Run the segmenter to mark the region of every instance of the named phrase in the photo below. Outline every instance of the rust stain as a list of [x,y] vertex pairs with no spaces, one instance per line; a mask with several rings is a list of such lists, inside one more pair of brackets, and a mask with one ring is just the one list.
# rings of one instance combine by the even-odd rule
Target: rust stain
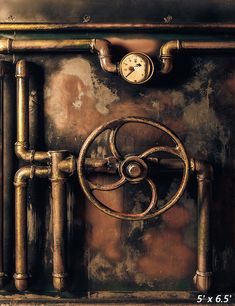
[[126,49],[127,49],[128,52],[141,52],[149,54],[153,54],[156,53],[157,55],[157,50],[160,48],[161,44],[161,42],[153,39],[145,39],[141,38],[129,39],[123,39],[116,37],[108,37],[107,39],[110,41],[113,46],[120,46]]
[[184,242],[181,234],[174,229],[165,228],[163,232],[159,232],[155,229],[151,229],[145,232],[143,239],[145,246],[147,250],[147,254],[139,258],[137,269],[141,272],[146,274],[149,278],[158,280],[169,279],[181,279],[186,277],[191,274],[194,266],[195,255],[192,249],[187,246]]
[[[105,214],[99,210],[91,203],[87,202],[86,213],[86,220],[90,225],[90,229],[88,233],[87,241],[88,247],[104,255],[108,259],[114,261],[120,261],[123,255],[123,251],[120,245],[121,238],[121,221]],[[121,188],[111,192],[103,192],[97,191],[93,194],[102,202],[112,209],[119,211],[122,211],[123,207],[123,192]]]
[[174,206],[163,214],[162,216],[162,220],[164,221],[166,226],[170,229],[175,229],[175,230],[183,228],[191,221],[191,216],[189,212],[186,208],[177,206],[176,205]]

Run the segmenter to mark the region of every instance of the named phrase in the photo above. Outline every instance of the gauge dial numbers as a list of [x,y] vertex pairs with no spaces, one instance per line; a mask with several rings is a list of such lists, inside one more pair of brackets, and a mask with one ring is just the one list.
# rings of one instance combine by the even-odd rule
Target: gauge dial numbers
[[129,53],[123,57],[123,58],[120,63],[119,69],[120,73],[124,80],[125,80],[130,83],[135,84],[141,84],[146,82],[152,77],[154,70],[154,65],[150,57],[143,53],[138,53],[132,52],[134,53]]

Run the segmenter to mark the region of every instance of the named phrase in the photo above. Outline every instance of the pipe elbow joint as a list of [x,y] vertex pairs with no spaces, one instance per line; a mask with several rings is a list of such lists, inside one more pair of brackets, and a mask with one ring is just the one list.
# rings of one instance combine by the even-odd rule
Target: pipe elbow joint
[[33,178],[35,174],[35,166],[27,166],[20,168],[16,173],[14,179],[14,184],[17,188],[17,186],[25,185],[27,180]]
[[0,53],[8,54],[12,52],[12,45],[13,39],[8,38],[6,39],[0,39]]
[[173,66],[173,54],[175,50],[180,50],[181,48],[181,42],[178,40],[173,40],[166,43],[161,47],[160,52],[160,60],[162,64],[161,72],[162,74],[166,74],[170,72],[172,70]]
[[98,56],[99,56],[101,68],[105,71],[111,73],[116,73],[118,72],[118,68],[117,65],[112,63],[111,58],[110,48],[111,44],[108,40],[100,39],[93,39],[91,43],[91,50],[97,52]]
[[35,151],[33,150],[29,150],[27,149],[27,145],[25,143],[17,142],[15,145],[15,152],[16,156],[20,159],[28,162],[32,162],[34,161],[34,157]]

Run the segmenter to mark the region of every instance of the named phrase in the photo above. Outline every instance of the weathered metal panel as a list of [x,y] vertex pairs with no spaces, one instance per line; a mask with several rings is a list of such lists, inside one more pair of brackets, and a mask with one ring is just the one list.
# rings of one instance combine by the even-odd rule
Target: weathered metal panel
[[[206,160],[212,163],[215,169],[213,193],[212,222],[214,285],[213,294],[224,292],[234,292],[235,265],[234,188],[234,146],[235,119],[234,102],[235,62],[233,53],[202,53],[184,52],[176,57],[173,70],[168,76],[160,76],[157,57],[162,41],[173,39],[215,40],[215,36],[203,36],[199,33],[190,36],[176,35],[156,35],[152,32],[132,35],[128,33],[122,36],[118,31],[114,33],[104,33],[112,45],[113,58],[118,61],[128,52],[136,51],[148,53],[156,64],[156,71],[151,81],[145,84],[134,86],[127,83],[118,76],[102,71],[96,56],[89,54],[45,54],[2,56],[3,60],[14,61],[25,57],[30,63],[29,99],[30,103],[30,145],[38,150],[68,150],[77,156],[83,142],[94,129],[112,119],[129,116],[139,116],[162,122],[173,130],[182,140],[190,157]],[[40,301],[40,296],[33,296],[32,292],[42,294],[41,302],[50,301],[54,304],[53,296],[60,297],[62,303],[79,301],[71,298],[84,297],[81,302],[98,298],[96,302],[124,301],[133,302],[129,296],[134,292],[135,302],[141,300],[162,304],[173,300],[196,301],[197,293],[191,294],[194,289],[192,279],[196,269],[196,239],[197,221],[195,180],[191,180],[188,189],[178,204],[157,219],[148,221],[126,222],[114,219],[101,213],[87,201],[81,192],[76,175],[68,181],[67,211],[68,231],[68,263],[69,283],[67,292],[57,294],[52,285],[52,244],[51,189],[48,182],[36,180],[30,183],[28,199],[28,247],[29,269],[32,276],[30,283],[30,293],[24,296],[34,305]],[[114,1],[40,1],[33,3],[27,0],[2,2],[0,16],[0,22],[74,22],[84,24],[117,22],[126,23],[157,23],[161,24],[213,22],[234,22],[235,3],[231,1]],[[129,185],[112,192],[99,192],[98,197],[115,209],[140,209],[149,199],[149,189],[144,185]],[[159,142],[159,134],[147,127],[130,125],[124,129],[117,145],[126,153],[140,152]],[[10,220],[4,220],[6,235],[4,242],[5,248],[5,264],[8,277],[2,302],[22,304],[22,297],[15,294],[12,278],[12,261],[13,243],[7,240],[13,235],[10,229],[14,227]],[[180,178],[156,175],[155,180],[161,187],[161,200],[176,191]],[[107,147],[107,135],[102,135],[89,152],[92,157],[103,157],[110,153]],[[55,34],[16,34],[12,32],[11,38],[55,38]],[[87,33],[80,34],[56,34],[61,38],[88,37]],[[13,206],[9,197],[6,217],[13,217]],[[98,175],[92,179],[109,182],[110,177]],[[217,35],[216,39],[235,39],[232,35],[226,37]],[[11,89],[10,101],[14,100],[15,91]],[[90,32],[89,37],[102,35]]]
[[66,22],[85,23],[89,22],[93,23],[113,23],[117,22],[126,23],[134,22],[141,23],[145,22],[162,23],[182,23],[215,22],[234,22],[234,17],[235,5],[233,1],[227,0],[222,1],[218,0],[209,0],[205,1],[201,0],[196,1],[178,0],[148,0],[110,1],[106,0],[98,1],[91,1],[74,0],[66,1],[44,0],[33,2],[29,0],[13,0],[7,1],[1,0],[0,22]]
[[[27,59],[34,63],[32,71],[35,79],[30,88],[31,112],[34,112],[38,105],[43,104],[39,124],[39,133],[34,133],[31,142],[41,134],[43,138],[38,145],[38,149],[67,149],[77,155],[82,143],[89,133],[98,126],[112,119],[130,115],[137,115],[163,122],[177,133],[185,144],[189,155],[199,159],[205,159],[216,165],[215,185],[226,178],[230,181],[231,176],[223,170],[232,167],[232,156],[233,145],[231,136],[234,130],[232,101],[233,55],[219,56],[201,56],[189,54],[176,58],[174,71],[169,76],[161,77],[156,73],[150,84],[133,86],[122,81],[118,76],[107,74],[100,70],[96,56],[80,55],[31,56]],[[68,198],[69,244],[69,271],[71,275],[70,291],[76,294],[83,291],[106,290],[193,290],[192,278],[195,271],[196,249],[196,197],[194,187],[189,188],[179,204],[156,220],[145,222],[122,222],[104,215],[87,203],[79,190],[78,183],[75,177]],[[45,191],[45,185],[37,185],[32,190],[28,214],[29,218],[29,254],[31,271],[33,276],[32,290],[52,290],[50,277],[51,273],[51,209]],[[214,245],[214,266],[217,275],[223,279],[223,288],[232,290],[231,283],[235,272],[231,268],[234,261],[231,236],[232,225],[231,202],[233,195],[232,184],[224,183],[219,190],[215,188],[213,212],[217,217],[213,227],[214,238],[221,234],[222,228],[228,235],[220,241],[216,239]],[[147,128],[133,126],[125,129],[119,142],[120,148],[127,152],[142,151],[156,142],[159,135]],[[145,186],[142,191],[133,187],[98,196],[116,208],[120,208],[125,202],[127,206],[141,206],[148,196]],[[129,51],[143,50],[152,56],[158,53],[160,42],[143,36],[138,39],[127,39],[120,37],[108,38],[118,47],[124,47]],[[103,156],[107,154],[105,135],[93,149],[92,156]],[[165,187],[162,195],[175,191],[177,183],[177,179],[168,183],[169,190]],[[222,197],[223,207],[228,207],[228,212],[223,211],[220,202],[221,194],[229,194],[228,199]],[[115,54],[117,58],[122,55],[122,51]],[[226,224],[221,225],[224,219]]]

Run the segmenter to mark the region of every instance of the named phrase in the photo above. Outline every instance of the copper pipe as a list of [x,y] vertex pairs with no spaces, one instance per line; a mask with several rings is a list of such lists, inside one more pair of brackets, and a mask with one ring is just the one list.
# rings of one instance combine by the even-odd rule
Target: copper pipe
[[205,162],[199,161],[195,161],[195,170],[197,174],[198,188],[198,265],[196,273],[194,279],[195,284],[198,290],[202,292],[207,292],[211,288],[212,282],[212,253],[211,249],[210,226],[210,210],[212,194],[213,169],[211,165]]
[[0,23],[0,31],[35,31],[52,32],[71,31],[112,31],[112,30],[125,32],[146,31],[152,31],[157,33],[168,32],[176,32],[185,33],[191,32],[195,33],[202,32],[233,32],[235,31],[235,23],[204,23],[184,24],[150,23]]
[[162,64],[161,72],[162,74],[166,74],[170,72],[172,70],[173,66],[173,55],[175,51],[184,50],[212,50],[216,51],[220,50],[235,50],[235,42],[233,41],[204,41],[182,41],[176,40],[174,41],[169,41],[162,46],[160,50],[160,60]]
[[30,166],[26,166],[21,168],[16,172],[14,181],[15,191],[15,272],[14,276],[16,288],[20,291],[25,291],[28,287],[28,277],[29,279],[27,264],[27,196],[27,180],[36,177],[40,177],[40,178],[49,176],[50,170],[48,167]]
[[110,42],[106,40],[102,39],[93,39],[92,41],[91,48],[92,50],[97,52],[98,55],[100,60],[100,64],[102,69],[107,72],[113,73],[117,73],[118,71],[118,69],[117,64],[113,64],[111,60],[110,46],[111,46]]
[[[0,39],[0,52],[5,54],[21,52],[60,52],[83,51],[92,51],[97,53],[99,57],[101,67],[104,71],[112,73],[117,73],[118,71],[117,65],[112,63],[111,59],[110,46],[111,45],[109,41],[102,39],[85,39],[55,40],[16,40],[8,38],[9,39]],[[16,76],[20,79],[21,78],[26,78],[26,69],[20,61],[18,67],[18,72]]]
[[52,275],[53,279],[53,285],[56,290],[60,291],[64,291],[66,287],[67,268],[66,259],[67,261],[66,251],[67,219],[66,210],[67,212],[66,201],[66,174],[59,169],[59,165],[68,155],[68,151],[50,151],[51,159],[51,177],[50,177],[52,188],[52,206],[53,240],[53,271]]
[[16,67],[17,89],[17,141],[15,145],[15,152],[17,157],[25,161],[31,162],[36,161],[44,161],[49,160],[48,152],[40,152],[33,150],[29,150],[29,113],[28,80],[27,69],[25,60],[21,60],[17,62]]

